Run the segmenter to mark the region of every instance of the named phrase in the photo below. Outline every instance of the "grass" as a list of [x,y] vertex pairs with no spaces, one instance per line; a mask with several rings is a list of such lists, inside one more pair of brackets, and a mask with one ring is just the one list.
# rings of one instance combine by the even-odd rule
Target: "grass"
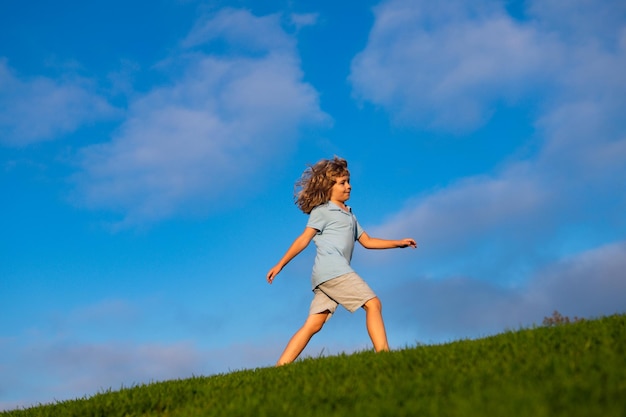
[[363,352],[354,354],[302,360],[284,367],[240,371],[227,374],[156,383],[101,393],[93,397],[1,413],[0,417],[61,416],[186,416],[272,416],[360,416],[509,416],[626,417],[626,315],[615,315],[610,317],[567,323],[544,322],[544,326],[507,332],[483,339],[458,341],[442,345],[413,347],[386,353]]

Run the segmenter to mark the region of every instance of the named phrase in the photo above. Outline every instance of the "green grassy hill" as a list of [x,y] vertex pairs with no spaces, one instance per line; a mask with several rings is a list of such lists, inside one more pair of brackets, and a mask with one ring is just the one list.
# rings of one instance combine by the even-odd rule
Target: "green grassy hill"
[[214,376],[164,382],[102,393],[89,398],[0,413],[1,417],[18,416],[185,416],[294,416],[298,417],[315,416],[471,416],[626,417],[626,314],[609,317],[566,324],[550,322],[542,327],[508,332],[484,339],[459,341],[443,345],[421,346],[380,354],[370,352],[302,360],[284,367],[249,370]]

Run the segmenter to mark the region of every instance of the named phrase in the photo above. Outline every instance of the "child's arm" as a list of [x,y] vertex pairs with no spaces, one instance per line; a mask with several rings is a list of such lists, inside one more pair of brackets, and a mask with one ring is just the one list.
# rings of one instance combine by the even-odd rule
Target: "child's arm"
[[407,238],[399,240],[393,240],[374,238],[370,237],[365,231],[360,236],[358,240],[360,244],[364,247],[368,249],[379,249],[400,248],[409,247],[416,248],[417,244],[415,240],[411,238]]
[[296,256],[306,248],[318,231],[315,229],[310,227],[306,227],[303,233],[298,237],[294,241],[280,261],[275,266],[271,268],[266,277],[267,281],[271,284],[274,279],[283,268],[286,265]]

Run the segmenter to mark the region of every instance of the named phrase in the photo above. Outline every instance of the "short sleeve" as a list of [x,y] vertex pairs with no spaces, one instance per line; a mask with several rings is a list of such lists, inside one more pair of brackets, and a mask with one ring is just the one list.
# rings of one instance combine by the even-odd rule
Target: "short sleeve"
[[320,206],[313,208],[310,214],[309,219],[307,223],[307,227],[313,228],[317,230],[321,233],[324,229],[328,221],[327,216],[325,216],[324,211],[320,209]]
[[363,229],[356,218],[355,217],[356,229],[355,241],[358,240],[364,231]]

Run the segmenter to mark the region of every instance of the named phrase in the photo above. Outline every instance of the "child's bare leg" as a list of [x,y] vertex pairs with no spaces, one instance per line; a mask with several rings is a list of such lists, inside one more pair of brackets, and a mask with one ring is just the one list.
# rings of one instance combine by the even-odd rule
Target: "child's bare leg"
[[363,307],[366,312],[366,322],[368,333],[374,346],[375,352],[385,351],[389,351],[388,343],[384,324],[382,316],[382,305],[378,297],[368,300]]
[[322,313],[309,315],[303,326],[294,334],[288,343],[284,351],[275,365],[279,366],[293,362],[300,354],[304,349],[314,334],[321,330],[330,312],[327,311]]

